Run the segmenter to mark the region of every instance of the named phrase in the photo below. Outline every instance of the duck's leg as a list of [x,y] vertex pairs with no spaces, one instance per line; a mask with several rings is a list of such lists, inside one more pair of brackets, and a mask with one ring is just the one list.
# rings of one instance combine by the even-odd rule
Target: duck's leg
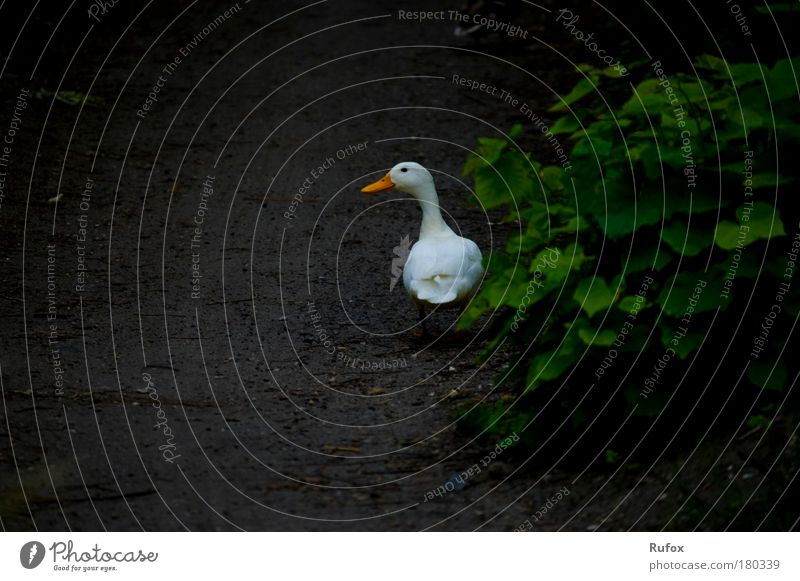
[[419,319],[421,326],[423,336],[429,336],[430,334],[427,328],[425,320],[426,318],[426,313],[424,305],[420,302],[418,305],[418,311]]

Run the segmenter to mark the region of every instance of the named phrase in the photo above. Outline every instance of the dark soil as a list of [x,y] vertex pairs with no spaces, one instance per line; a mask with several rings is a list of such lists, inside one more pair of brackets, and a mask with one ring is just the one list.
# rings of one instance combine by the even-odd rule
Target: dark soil
[[[592,461],[606,452],[602,441],[582,441],[590,461],[570,465],[511,449],[486,462],[498,442],[457,429],[458,410],[515,393],[514,386],[495,387],[495,377],[516,358],[509,349],[481,364],[475,360],[485,340],[479,329],[447,333],[457,313],[435,313],[430,322],[444,335],[435,341],[417,338],[417,314],[400,284],[391,291],[393,248],[417,235],[419,211],[398,193],[365,199],[357,190],[399,160],[417,160],[434,172],[448,221],[489,252],[502,250],[514,227],[474,203],[459,171],[476,140],[527,121],[516,106],[453,82],[453,75],[499,86],[540,114],[576,80],[566,57],[588,58],[539,8],[515,17],[533,33],[528,39],[456,40],[452,22],[401,21],[394,2],[332,1],[309,5],[241,0],[231,17],[203,30],[234,2],[120,3],[92,20],[83,8],[2,6],[3,56],[10,55],[2,74],[0,131],[7,131],[20,90],[31,91],[13,144],[1,212],[0,362],[3,416],[0,420],[0,523],[5,530],[514,530],[538,512],[536,530],[788,529],[797,524],[783,505],[798,500],[791,483],[799,460],[794,420],[786,418],[767,431],[712,433],[698,442],[653,453],[653,462],[620,466]],[[554,153],[531,129],[522,146],[546,158]],[[458,6],[439,0],[406,9],[449,10]],[[69,103],[68,91],[90,96],[84,105]],[[451,477],[480,467],[462,485]],[[161,82],[156,98],[145,111],[148,94]]]

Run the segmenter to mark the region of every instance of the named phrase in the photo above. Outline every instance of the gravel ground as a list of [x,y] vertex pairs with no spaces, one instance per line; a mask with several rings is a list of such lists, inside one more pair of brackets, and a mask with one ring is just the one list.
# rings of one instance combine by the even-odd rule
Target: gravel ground
[[[514,358],[513,351],[476,363],[484,337],[476,330],[431,341],[416,337],[416,312],[399,285],[391,290],[393,249],[418,233],[419,210],[399,193],[365,199],[357,190],[398,161],[415,160],[432,169],[449,221],[488,252],[501,250],[513,227],[473,203],[459,169],[479,136],[492,136],[525,119],[517,106],[454,82],[453,75],[504,88],[535,111],[545,111],[556,91],[568,90],[574,79],[561,55],[532,39],[455,40],[452,21],[403,21],[392,2],[162,2],[142,8],[123,3],[95,13],[44,6],[28,19],[27,8],[2,6],[3,20],[4,54],[12,54],[2,74],[1,132],[10,127],[21,90],[22,97],[0,211],[3,250],[0,265],[0,368],[3,415],[0,421],[0,520],[5,530],[473,530],[513,530],[530,518],[540,530],[699,528],[780,526],[768,497],[782,486],[780,467],[771,472],[780,481],[758,488],[747,479],[769,471],[793,427],[780,425],[759,451],[760,466],[745,458],[758,434],[704,442],[702,454],[669,453],[652,466],[609,471],[542,460],[503,450],[490,459],[496,444],[455,430],[459,407],[513,393],[511,386],[495,390],[494,379]],[[520,21],[564,51],[572,41],[546,26],[553,14],[532,9]],[[753,510],[738,516],[723,495],[731,485]],[[431,322],[442,332],[454,322],[454,312],[441,312]],[[528,146],[543,155],[552,154],[545,142],[530,136]],[[454,9],[453,3],[415,3],[430,10]],[[70,92],[90,95],[84,105],[70,103]],[[451,479],[478,466],[463,486]]]

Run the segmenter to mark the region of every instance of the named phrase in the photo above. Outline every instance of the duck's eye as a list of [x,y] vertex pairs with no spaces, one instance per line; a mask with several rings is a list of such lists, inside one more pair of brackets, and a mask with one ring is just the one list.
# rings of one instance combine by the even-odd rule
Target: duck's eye
[[409,171],[408,170],[408,168],[404,167],[399,171],[406,173],[405,172]]

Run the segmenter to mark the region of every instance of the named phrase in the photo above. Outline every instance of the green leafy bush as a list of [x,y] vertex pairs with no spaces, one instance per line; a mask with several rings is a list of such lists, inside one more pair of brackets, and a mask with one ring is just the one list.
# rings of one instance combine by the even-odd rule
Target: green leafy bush
[[[517,146],[523,128],[516,125],[505,139],[482,138],[462,170],[474,180],[476,196],[486,208],[505,208],[514,230],[503,253],[492,254],[487,265],[491,275],[460,322],[462,328],[491,313],[495,325],[484,358],[511,342],[524,356],[499,378],[520,386],[524,395],[551,391],[568,385],[573,404],[593,386],[604,386],[603,402],[613,399],[618,415],[659,415],[698,354],[716,366],[723,358],[739,365],[731,380],[746,367],[752,390],[781,390],[789,373],[783,361],[775,356],[750,357],[760,320],[779,299],[784,319],[798,315],[795,289],[777,299],[798,225],[792,209],[800,167],[792,159],[800,141],[799,104],[794,74],[800,59],[782,60],[769,67],[755,63],[732,64],[707,54],[694,61],[695,74],[667,72],[657,63],[642,64],[634,71],[641,79],[631,93],[613,71],[580,66],[581,81],[549,111],[562,115],[550,126],[535,126],[546,138],[542,154],[549,158],[548,143],[555,139],[572,146],[568,164],[544,165]],[[471,411],[466,421],[503,432],[524,425],[539,412],[538,404],[522,403],[512,408],[504,402]],[[573,425],[592,417],[592,410],[571,410]],[[728,378],[728,367],[702,380]],[[777,356],[781,340],[773,335]]]

